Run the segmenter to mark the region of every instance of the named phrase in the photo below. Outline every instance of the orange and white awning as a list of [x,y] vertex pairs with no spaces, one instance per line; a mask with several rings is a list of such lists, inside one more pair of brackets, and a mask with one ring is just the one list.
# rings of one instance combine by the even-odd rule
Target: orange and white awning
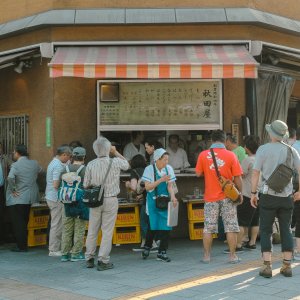
[[49,64],[50,70],[50,77],[77,77],[92,78],[115,79],[197,79],[206,78],[210,79],[227,78],[256,78],[258,64],[243,45],[177,45],[173,46],[169,45],[157,45],[155,46],[122,46],[58,47],[57,51]]

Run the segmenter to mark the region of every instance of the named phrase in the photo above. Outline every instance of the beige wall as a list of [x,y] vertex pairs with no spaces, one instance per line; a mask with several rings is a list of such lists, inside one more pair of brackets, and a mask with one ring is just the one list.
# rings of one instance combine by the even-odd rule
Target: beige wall
[[54,145],[56,147],[62,144],[68,144],[73,140],[79,140],[87,150],[87,159],[89,160],[95,157],[92,148],[92,144],[97,135],[96,128],[97,123],[96,94],[96,80],[92,79],[76,78],[58,78],[53,80],[54,88],[54,106],[55,110],[54,117],[54,128],[55,138]]
[[246,25],[229,25],[225,26],[207,25],[159,26],[79,26],[73,27],[69,26],[48,28],[17,35],[12,37],[7,38],[1,41],[0,46],[0,51],[3,51],[43,42],[83,41],[135,41],[158,40],[250,40],[261,40],[267,42],[278,44],[290,47],[299,48],[300,44],[299,36],[273,31],[269,29]]
[[13,0],[2,0],[1,3],[0,24],[8,21],[17,19],[53,9],[59,9],[110,8],[148,8],[183,7],[215,8],[224,7],[248,7],[280,15],[299,20],[299,11],[300,5],[299,0],[288,0],[284,1],[272,0],[213,0],[209,1],[203,0],[185,0],[184,3],[180,0],[151,0],[153,1],[127,0],[90,0],[86,1],[80,0]]
[[21,75],[13,71],[13,68],[2,69],[0,73],[0,116],[11,115],[25,114],[29,116],[29,152],[32,158],[37,159],[44,167],[52,155],[52,148],[47,148],[45,138],[45,121],[47,116],[52,116],[53,106],[52,102],[53,92],[53,88],[52,81],[49,77],[48,67],[46,61],[40,62],[40,60],[36,58],[31,69],[26,69]]

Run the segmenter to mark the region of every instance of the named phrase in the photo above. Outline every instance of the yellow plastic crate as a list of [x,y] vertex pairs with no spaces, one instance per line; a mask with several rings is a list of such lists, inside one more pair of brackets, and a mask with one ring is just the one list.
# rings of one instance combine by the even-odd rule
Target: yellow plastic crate
[[50,212],[48,207],[31,207],[30,212],[28,225],[28,229],[35,228],[44,228],[48,226],[49,216],[49,214]]
[[[202,222],[189,222],[189,234],[190,240],[199,240],[203,239],[203,235],[204,223]],[[217,234],[213,234],[213,238],[217,238]]]
[[47,228],[37,228],[35,229],[29,229],[28,232],[28,246],[31,247],[35,246],[46,245],[47,243]]
[[[97,246],[99,246],[101,242],[102,236],[102,231],[100,230],[98,234],[97,242]],[[84,247],[86,243],[86,241],[88,230],[85,231],[84,242]]]
[[140,225],[136,226],[133,226],[117,227],[114,228],[113,239],[113,244],[125,244],[136,243],[140,243],[141,239]]
[[204,220],[204,204],[199,202],[189,202],[188,204],[187,202],[188,210],[188,220],[191,221],[196,221],[203,222]]
[[203,230],[204,224],[201,222],[189,222],[189,234],[190,240],[198,240],[203,239]]
[[132,206],[126,206],[122,207],[122,206],[119,207],[116,222],[116,226],[125,225],[137,225],[140,223],[139,216],[139,207],[138,205],[134,205]]

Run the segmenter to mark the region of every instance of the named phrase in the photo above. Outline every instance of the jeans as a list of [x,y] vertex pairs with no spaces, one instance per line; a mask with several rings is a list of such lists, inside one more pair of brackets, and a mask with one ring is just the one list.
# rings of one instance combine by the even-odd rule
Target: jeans
[[281,246],[282,252],[293,252],[293,239],[292,234],[290,228],[294,204],[292,196],[284,197],[279,197],[265,194],[261,194],[259,201],[260,227],[261,252],[272,252],[272,238],[273,224],[276,216],[278,218],[281,240]]

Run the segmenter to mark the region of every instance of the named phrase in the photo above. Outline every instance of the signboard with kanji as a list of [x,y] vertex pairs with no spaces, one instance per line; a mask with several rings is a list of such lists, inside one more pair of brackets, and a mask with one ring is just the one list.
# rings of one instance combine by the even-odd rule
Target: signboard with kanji
[[[221,105],[222,101],[221,88],[221,80],[201,80],[201,81],[149,82],[119,82],[119,101],[106,101],[99,96],[98,110],[99,118],[99,129],[114,129],[125,130],[124,125],[127,128],[139,125],[139,129],[147,130],[153,127],[166,130],[171,129],[217,129],[222,127],[222,116]],[[99,82],[99,88],[101,88],[101,82]]]

